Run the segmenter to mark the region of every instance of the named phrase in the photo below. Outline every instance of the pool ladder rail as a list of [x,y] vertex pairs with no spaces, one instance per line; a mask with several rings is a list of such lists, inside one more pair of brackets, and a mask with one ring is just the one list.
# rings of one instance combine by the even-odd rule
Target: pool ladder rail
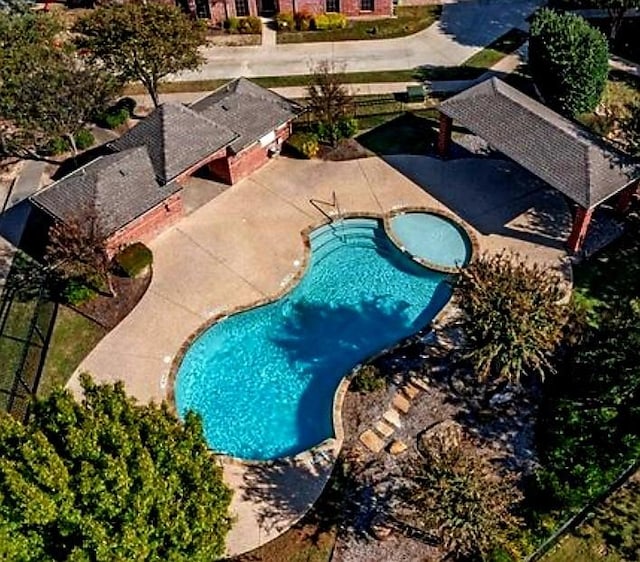
[[[336,193],[334,190],[332,193],[332,201],[326,201],[321,199],[311,198],[309,199],[309,203],[332,223],[337,220],[339,220],[342,218],[342,214],[337,198]],[[335,213],[330,213],[325,210],[322,206],[329,207],[335,211]]]

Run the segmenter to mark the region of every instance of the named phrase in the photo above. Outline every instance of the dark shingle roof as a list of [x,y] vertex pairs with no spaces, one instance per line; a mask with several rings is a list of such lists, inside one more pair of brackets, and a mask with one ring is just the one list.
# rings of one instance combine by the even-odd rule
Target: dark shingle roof
[[583,207],[592,208],[622,189],[640,174],[640,166],[631,159],[582,127],[558,114],[496,78],[492,78],[468,89],[440,104],[440,111],[483,138],[491,145]]
[[56,218],[63,221],[80,217],[87,211],[97,218],[99,231],[104,235],[108,236],[158,204],[181,188],[177,183],[158,185],[151,160],[145,147],[138,147],[99,158],[59,180],[31,197],[34,204],[43,209]]
[[147,146],[156,175],[161,183],[167,183],[192,166],[238,138],[238,134],[226,127],[224,123],[216,123],[184,106],[175,104],[163,104],[147,117],[120,138],[112,142],[109,146],[118,151],[140,146]]
[[231,143],[231,148],[236,153],[255,142],[265,135],[284,123],[292,119],[303,111],[302,107],[295,103],[242,77],[232,81],[209,95],[193,103],[190,107],[199,114],[238,133],[239,137]]

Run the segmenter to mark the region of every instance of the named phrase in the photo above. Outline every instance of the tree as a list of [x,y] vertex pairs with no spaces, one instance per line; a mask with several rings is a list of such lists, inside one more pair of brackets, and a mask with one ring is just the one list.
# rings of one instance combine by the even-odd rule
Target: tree
[[446,448],[441,444],[426,452],[426,457],[410,470],[401,492],[402,508],[417,525],[436,534],[456,559],[477,560],[502,551],[516,554],[517,542],[514,536],[521,525],[521,519],[514,514],[522,497],[511,475],[498,475],[493,472],[490,463],[482,458],[472,447],[462,445]]
[[593,111],[602,98],[608,74],[608,49],[606,39],[602,33],[589,25],[583,18],[570,13],[559,13],[546,9],[536,12],[530,27],[529,54],[529,64],[534,81],[546,103],[555,110],[569,117],[573,117],[579,114]]
[[319,135],[322,140],[327,140],[334,146],[343,135],[341,131],[342,123],[346,122],[348,113],[352,100],[344,84],[346,80],[345,69],[328,60],[320,62],[313,68],[307,88],[308,101],[307,105],[320,126],[321,130]]
[[470,361],[480,381],[519,383],[524,376],[537,374],[543,379],[546,372],[552,370],[549,359],[561,338],[567,308],[559,303],[564,295],[558,280],[537,264],[529,265],[516,255],[504,254],[480,257],[465,268],[460,270],[455,281],[454,298],[460,313],[459,324],[463,331],[464,339],[461,349],[463,359]]
[[0,138],[2,153],[20,157],[37,157],[53,139],[66,138],[76,155],[75,137],[94,113],[104,109],[118,94],[120,85],[110,74],[90,62],[81,60],[71,45],[60,40],[62,29],[59,21],[47,14],[24,14],[13,16],[0,15],[0,44],[3,48],[0,57]]
[[31,420],[24,426],[6,414],[0,414],[0,556],[3,560],[39,561],[46,560],[93,560],[97,561],[136,560],[212,561],[223,555],[225,537],[230,527],[229,506],[232,493],[223,483],[221,470],[214,461],[205,443],[199,418],[190,412],[182,425],[164,404],[140,406],[125,394],[123,384],[97,386],[83,374],[84,399],[77,403],[68,391],[56,390],[48,398],[35,402]]
[[633,9],[640,9],[640,0],[597,0],[596,4],[603,9],[606,9],[609,15],[611,21],[610,26],[609,38],[613,41],[615,40],[622,23],[627,12]]
[[609,302],[597,325],[588,326],[577,345],[569,352],[566,363],[559,376],[545,383],[545,395],[537,432],[542,468],[537,474],[542,496],[553,506],[579,506],[606,488],[630,462],[640,456],[640,300],[628,302]]
[[63,280],[80,279],[83,283],[101,290],[106,286],[109,296],[115,296],[115,292],[110,271],[110,260],[107,245],[107,238],[100,226],[99,220],[94,211],[84,210],[64,221],[57,221],[50,228],[48,234],[48,244],[46,250],[46,261],[54,271],[60,273]]
[[197,69],[203,61],[197,50],[206,42],[205,26],[201,21],[190,19],[175,6],[152,2],[109,5],[98,9],[79,20],[73,30],[81,35],[77,38],[78,47],[87,52],[89,60],[98,61],[124,80],[139,80],[149,93],[155,106],[159,105],[158,89],[160,81],[168,75],[182,71]]

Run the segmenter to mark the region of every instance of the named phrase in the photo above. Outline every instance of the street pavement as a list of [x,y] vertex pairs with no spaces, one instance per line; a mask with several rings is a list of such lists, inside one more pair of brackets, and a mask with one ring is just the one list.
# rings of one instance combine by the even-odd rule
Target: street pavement
[[348,72],[407,69],[423,66],[457,66],[513,27],[526,27],[526,18],[538,7],[544,4],[544,0],[462,0],[454,3],[444,4],[440,20],[427,29],[410,36],[394,39],[273,45],[271,41],[259,46],[233,47],[213,46],[202,51],[206,61],[199,70],[179,73],[168,79],[181,81],[241,77],[248,77],[308,74],[312,66],[319,61],[327,59],[339,64],[345,64]]

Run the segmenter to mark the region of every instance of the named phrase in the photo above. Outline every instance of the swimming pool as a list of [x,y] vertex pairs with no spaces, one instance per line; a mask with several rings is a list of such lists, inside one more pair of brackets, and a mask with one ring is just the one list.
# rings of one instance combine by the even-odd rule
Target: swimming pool
[[426,326],[449,299],[450,291],[446,274],[428,269],[416,263],[391,242],[380,220],[368,218],[354,218],[335,222],[313,230],[309,236],[311,251],[308,267],[299,284],[287,294],[272,303],[235,314],[213,325],[196,338],[183,357],[175,382],[175,401],[180,416],[192,409],[202,416],[205,437],[212,450],[244,459],[263,460],[295,455],[333,436],[332,414],[334,393],[341,380],[355,365]]

